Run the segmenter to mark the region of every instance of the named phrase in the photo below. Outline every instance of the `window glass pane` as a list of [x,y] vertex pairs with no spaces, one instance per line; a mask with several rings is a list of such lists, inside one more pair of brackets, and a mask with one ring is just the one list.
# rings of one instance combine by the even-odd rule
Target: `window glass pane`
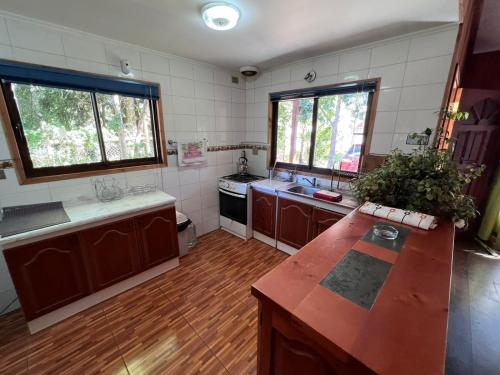
[[34,168],[51,167],[86,164],[100,162],[101,157],[90,93],[81,91],[23,84],[12,84],[13,90],[25,136],[27,141],[30,155]]
[[331,169],[333,167],[345,171],[357,172],[359,166],[368,101],[369,93],[364,92],[348,94],[325,96],[319,98],[318,103],[318,112],[314,159],[313,164],[314,167]]
[[278,105],[277,138],[277,142],[276,159],[278,162],[308,165],[311,139],[314,99],[310,98],[299,99],[280,101]]
[[97,102],[102,129],[103,138],[107,160],[112,161],[145,158],[151,158],[155,156],[154,137],[149,100],[118,95],[96,94]]

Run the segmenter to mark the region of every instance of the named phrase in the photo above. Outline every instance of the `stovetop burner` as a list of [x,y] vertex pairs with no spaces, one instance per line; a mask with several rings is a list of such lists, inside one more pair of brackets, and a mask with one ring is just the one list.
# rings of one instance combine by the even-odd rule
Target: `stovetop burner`
[[265,179],[265,177],[248,174],[235,174],[231,175],[222,177],[222,179],[243,183],[247,183],[263,179]]

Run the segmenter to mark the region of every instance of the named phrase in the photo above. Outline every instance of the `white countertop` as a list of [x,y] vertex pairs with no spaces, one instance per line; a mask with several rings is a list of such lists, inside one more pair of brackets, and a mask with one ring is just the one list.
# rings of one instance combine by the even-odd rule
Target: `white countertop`
[[5,248],[15,246],[13,243],[44,236],[45,237],[49,234],[57,235],[57,232],[66,231],[72,228],[83,226],[110,219],[117,217],[123,216],[158,207],[171,206],[175,204],[176,198],[161,191],[158,191],[139,195],[129,196],[122,199],[109,202],[90,201],[84,204],[74,205],[69,205],[63,204],[70,221],[65,223],[55,225],[26,232],[6,237],[0,237],[0,246]]
[[259,180],[251,183],[252,186],[257,188],[269,191],[274,192],[285,187],[289,185],[295,185],[295,183],[293,182],[274,179],[270,180],[271,179],[262,179],[264,180]]

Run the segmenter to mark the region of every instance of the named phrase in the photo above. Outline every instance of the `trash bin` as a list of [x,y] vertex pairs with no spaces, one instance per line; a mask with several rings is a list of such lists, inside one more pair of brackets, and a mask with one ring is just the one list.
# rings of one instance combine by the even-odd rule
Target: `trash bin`
[[196,245],[196,230],[195,226],[189,218],[184,214],[180,212],[176,211],[176,218],[178,235],[179,249],[179,254],[181,257],[187,254],[189,249]]

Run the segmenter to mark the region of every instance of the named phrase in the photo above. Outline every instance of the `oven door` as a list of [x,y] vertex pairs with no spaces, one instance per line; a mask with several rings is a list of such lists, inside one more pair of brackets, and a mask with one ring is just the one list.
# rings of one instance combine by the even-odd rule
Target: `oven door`
[[248,224],[247,223],[247,195],[235,193],[219,188],[220,215],[225,217],[236,221],[244,225]]

